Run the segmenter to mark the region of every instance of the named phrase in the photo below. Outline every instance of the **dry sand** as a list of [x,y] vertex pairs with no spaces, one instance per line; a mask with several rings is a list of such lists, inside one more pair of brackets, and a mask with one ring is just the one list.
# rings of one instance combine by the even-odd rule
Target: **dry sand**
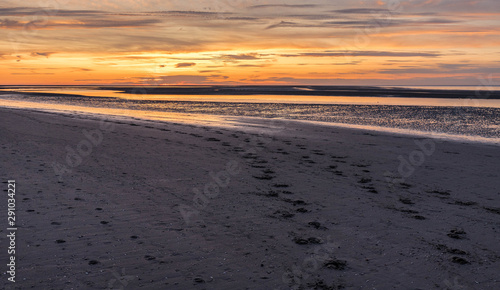
[[[499,146],[445,141],[288,121],[272,121],[273,129],[266,129],[268,121],[255,120],[244,130],[136,120],[131,118],[100,118],[71,113],[61,114],[4,108],[0,110],[0,158],[2,182],[15,178],[17,190],[16,284],[8,282],[5,265],[0,287],[11,289],[347,289],[500,289],[500,231]],[[2,262],[7,263],[6,227],[2,227]],[[6,219],[7,197],[0,203]]]

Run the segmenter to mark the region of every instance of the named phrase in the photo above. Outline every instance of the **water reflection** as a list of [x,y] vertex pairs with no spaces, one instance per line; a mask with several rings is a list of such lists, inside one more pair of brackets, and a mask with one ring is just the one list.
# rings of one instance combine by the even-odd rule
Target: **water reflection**
[[0,91],[12,91],[30,93],[61,94],[80,95],[90,97],[100,97],[115,98],[127,100],[176,101],[207,102],[231,102],[254,103],[274,103],[297,104],[347,104],[370,105],[388,105],[411,106],[443,106],[464,107],[462,106],[500,108],[500,100],[496,99],[461,99],[439,98],[416,98],[394,97],[366,97],[340,96],[313,96],[291,95],[174,95],[152,94],[141,94],[141,88],[136,89],[137,94],[131,94],[116,90],[101,90],[97,88],[81,87],[68,87],[46,88],[26,87],[28,88],[0,89]]

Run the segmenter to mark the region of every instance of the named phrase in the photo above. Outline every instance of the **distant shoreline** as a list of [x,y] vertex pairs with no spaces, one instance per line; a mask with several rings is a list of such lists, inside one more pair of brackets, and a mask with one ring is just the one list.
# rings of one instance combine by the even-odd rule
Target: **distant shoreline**
[[[398,88],[393,88],[369,86],[191,86],[152,87],[142,86],[35,86],[0,86],[0,89],[10,90],[11,89],[33,87],[89,87],[96,88],[100,90],[108,90],[119,91],[125,94],[144,94],[167,95],[290,95],[313,96],[331,96],[376,97],[429,98],[473,99],[500,99],[500,87],[497,91],[489,90],[454,90],[432,89]],[[33,93],[23,92],[24,94],[41,95],[49,96],[54,94]],[[2,91],[0,94],[11,93],[16,93],[16,91]]]

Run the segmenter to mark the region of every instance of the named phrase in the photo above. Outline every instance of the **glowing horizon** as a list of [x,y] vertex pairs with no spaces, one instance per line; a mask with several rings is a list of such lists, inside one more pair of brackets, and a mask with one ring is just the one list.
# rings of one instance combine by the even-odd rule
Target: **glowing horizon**
[[1,85],[352,85],[461,85],[500,84],[500,6],[494,1],[447,0],[383,1],[335,1],[319,0],[306,3],[296,1],[224,0],[208,1],[176,0],[167,2],[156,0],[101,1],[49,0],[22,7],[11,1],[0,1],[0,26],[3,36],[0,40],[0,55]]

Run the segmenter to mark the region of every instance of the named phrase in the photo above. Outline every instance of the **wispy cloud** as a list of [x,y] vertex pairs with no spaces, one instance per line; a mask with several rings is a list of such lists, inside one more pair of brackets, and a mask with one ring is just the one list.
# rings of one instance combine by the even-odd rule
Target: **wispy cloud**
[[62,28],[60,29],[76,28],[80,29],[85,28],[112,28],[141,27],[154,25],[162,22],[161,20],[155,19],[131,20],[104,20],[88,20],[66,21],[55,21],[35,20],[26,22],[11,20],[6,20],[0,21],[0,27],[11,29],[47,29]]
[[440,53],[436,52],[403,52],[381,51],[329,51],[325,52],[316,52],[308,53],[290,54],[286,54],[280,55],[286,57],[343,57],[347,56],[370,57],[437,57],[441,55]]
[[397,75],[410,74],[419,74],[436,75],[443,74],[447,75],[452,74],[463,74],[467,75],[486,74],[494,74],[500,72],[500,67],[497,66],[493,67],[488,66],[466,67],[455,66],[439,67],[429,67],[405,68],[386,69],[378,71],[383,74]]
[[183,11],[177,10],[175,11],[157,11],[141,12],[127,13],[123,13],[117,14],[123,16],[144,16],[165,17],[169,17],[193,19],[193,18],[198,19],[226,19],[236,14],[229,12],[222,12],[200,11]]
[[299,9],[310,8],[314,8],[319,6],[320,5],[308,4],[269,4],[265,5],[254,5],[247,8],[254,9],[273,8],[294,8]]
[[31,56],[34,57],[43,56],[47,58],[49,58],[50,55],[54,54],[54,52],[35,52],[31,53]]
[[191,67],[196,65],[196,63],[178,63],[174,66],[177,68]]
[[226,60],[254,60],[259,59],[258,55],[254,53],[250,53],[248,54],[229,54],[221,55],[220,58]]
[[394,13],[394,12],[388,9],[372,8],[355,8],[353,9],[347,9],[333,10],[330,12],[345,14],[364,14],[383,13]]
[[266,29],[272,29],[280,27],[296,27],[300,26],[305,27],[311,27],[309,26],[300,25],[299,23],[287,21],[281,21],[281,22],[267,26]]
[[29,16],[41,18],[43,17],[64,16],[74,17],[81,16],[100,16],[110,13],[106,11],[94,10],[73,10],[57,9],[38,7],[39,8],[23,7],[13,7],[11,8],[0,8],[0,16]]
[[255,64],[239,64],[241,65],[237,65],[237,67],[262,67],[271,66],[268,64],[263,64],[259,65]]
[[191,75],[171,75],[167,76],[160,76],[153,78],[139,78],[141,82],[147,83],[168,84],[201,84],[207,82],[210,78],[209,76]]
[[71,69],[74,71],[82,71],[86,72],[95,71],[92,69],[78,67],[72,67]]
[[329,21],[313,22],[306,23],[304,22],[298,22],[282,21],[278,23],[267,26],[265,29],[270,29],[287,27],[298,28],[326,28],[328,27],[344,29],[358,28],[375,27],[381,28],[410,26],[414,27],[419,25],[451,24],[463,22],[459,20],[446,19],[442,18],[418,19],[413,20],[407,19],[383,18],[379,19],[374,17],[374,19]]

